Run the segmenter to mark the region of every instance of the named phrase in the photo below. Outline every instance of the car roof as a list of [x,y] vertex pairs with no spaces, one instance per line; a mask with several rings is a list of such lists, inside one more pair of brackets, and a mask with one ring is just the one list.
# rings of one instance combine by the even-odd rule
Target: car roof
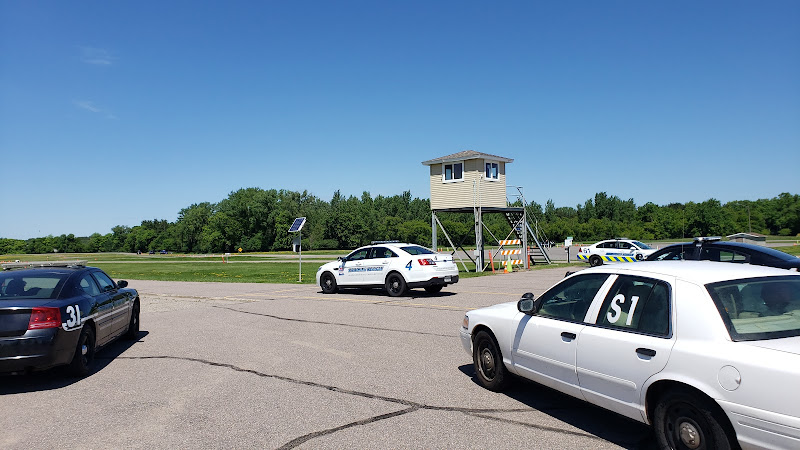
[[746,264],[735,264],[727,262],[699,261],[680,260],[682,261],[646,261],[627,264],[605,265],[583,270],[577,273],[588,273],[593,272],[627,274],[636,274],[647,273],[670,276],[698,284],[704,284],[737,279],[776,276],[795,276],[800,277],[800,273],[772,267]]
[[[703,247],[713,247],[726,248],[738,250],[744,253],[761,253],[781,260],[790,261],[794,261],[799,258],[795,256],[772,248],[759,245],[730,241],[707,241],[702,244]],[[696,242],[686,242],[668,245],[659,250],[670,249],[680,247],[691,246],[695,246]]]

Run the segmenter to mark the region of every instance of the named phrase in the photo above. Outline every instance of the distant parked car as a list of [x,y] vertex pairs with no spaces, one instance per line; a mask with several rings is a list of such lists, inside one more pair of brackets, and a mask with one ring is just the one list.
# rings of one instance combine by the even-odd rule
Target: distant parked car
[[634,262],[643,260],[656,250],[641,242],[629,239],[617,238],[598,242],[590,246],[585,246],[579,247],[577,257],[580,260],[586,261],[593,267],[599,266],[605,263]]
[[356,287],[363,288],[384,287],[390,296],[401,296],[410,288],[422,287],[429,293],[439,292],[444,286],[459,282],[458,270],[452,255],[439,253],[415,244],[392,242],[376,242],[375,244],[357,249],[345,257],[341,257],[336,261],[321,265],[316,275],[316,279],[324,294],[336,293],[340,288]]
[[682,243],[666,246],[647,257],[647,261],[682,260],[703,260],[723,262],[743,263],[787,269],[796,271],[800,271],[800,258],[771,248],[757,245],[735,242],[721,241],[721,237],[699,237],[690,243]]
[[166,254],[168,253],[167,250],[161,250],[160,253],[162,254]]

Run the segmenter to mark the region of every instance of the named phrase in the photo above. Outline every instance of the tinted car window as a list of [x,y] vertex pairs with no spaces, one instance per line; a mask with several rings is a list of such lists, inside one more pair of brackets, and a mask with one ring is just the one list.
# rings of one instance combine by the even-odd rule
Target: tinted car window
[[96,283],[90,274],[86,274],[80,279],[79,284],[80,289],[87,294],[91,296],[95,296],[99,295],[100,291]]
[[565,280],[542,295],[542,306],[537,315],[573,321],[582,321],[595,295],[607,278],[609,274],[589,274],[575,276]]
[[700,251],[700,260],[716,261],[721,262],[731,262],[744,263],[749,261],[749,257],[747,255],[737,252],[725,249],[712,247],[703,247]]
[[691,260],[694,249],[694,245],[688,244],[687,245],[673,246],[669,246],[654,253],[647,258],[648,261],[675,260]]
[[738,280],[710,284],[706,286],[726,325],[733,340],[753,340],[800,336],[800,277],[769,277]]
[[372,254],[371,258],[378,259],[396,257],[397,255],[388,248],[380,247],[376,247],[372,249]]
[[101,272],[94,272],[93,274],[100,288],[101,292],[104,292],[116,288],[113,282],[105,273]]
[[609,291],[600,310],[598,318],[598,324],[603,326],[663,336],[669,335],[669,303],[669,287],[663,282],[641,277],[623,276],[618,278]]
[[436,253],[426,248],[419,246],[404,246],[406,247],[401,247],[402,249],[403,250],[412,255],[427,254],[432,254]]
[[366,259],[368,255],[370,249],[369,248],[365,248],[365,249],[356,250],[347,257],[348,260],[354,261]]
[[0,298],[44,299],[55,298],[64,279],[65,275],[46,272],[39,274],[29,274],[21,275],[10,270],[9,272],[0,274]]

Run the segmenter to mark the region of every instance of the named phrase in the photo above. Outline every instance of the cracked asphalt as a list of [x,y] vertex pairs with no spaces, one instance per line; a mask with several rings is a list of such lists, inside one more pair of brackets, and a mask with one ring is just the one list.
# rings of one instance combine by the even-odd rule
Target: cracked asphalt
[[269,449],[392,448],[656,448],[649,428],[530,382],[519,380],[505,393],[493,393],[476,385],[470,357],[461,347],[458,332],[465,310],[517,299],[527,290],[538,295],[564,276],[565,269],[547,269],[463,280],[436,295],[415,289],[407,297],[391,298],[381,291],[348,290],[334,295],[323,295],[317,286],[297,285],[160,282],[128,280],[140,292],[142,333],[138,342],[117,342],[98,353],[92,375],[80,380],[66,378],[58,371],[0,378],[0,448],[51,448],[56,445],[83,448],[265,448]]

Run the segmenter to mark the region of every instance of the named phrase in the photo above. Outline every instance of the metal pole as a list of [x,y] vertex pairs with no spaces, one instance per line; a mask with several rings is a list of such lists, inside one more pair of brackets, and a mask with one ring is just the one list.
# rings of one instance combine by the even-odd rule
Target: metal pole
[[299,250],[299,283],[303,282],[302,281],[302,233],[303,232],[299,231],[298,235],[300,238],[299,240],[300,242],[298,250]]

